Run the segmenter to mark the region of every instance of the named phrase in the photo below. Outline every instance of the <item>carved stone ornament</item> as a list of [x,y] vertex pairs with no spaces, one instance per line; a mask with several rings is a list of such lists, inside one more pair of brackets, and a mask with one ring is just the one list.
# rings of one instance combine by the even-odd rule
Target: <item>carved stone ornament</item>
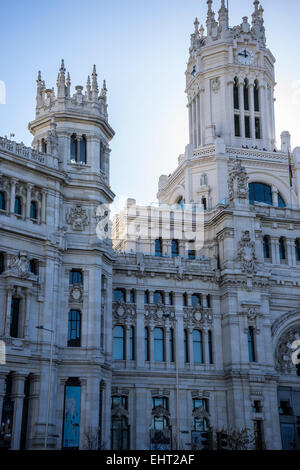
[[145,319],[150,320],[152,320],[156,322],[161,322],[168,319],[170,320],[174,320],[175,318],[175,311],[174,307],[170,306],[166,306],[162,304],[158,304],[156,305],[145,305],[145,309],[144,316],[145,314]]
[[182,259],[181,257],[177,257],[173,259],[175,260],[174,261],[177,272],[176,271],[175,278],[178,280],[183,280],[184,278],[184,267],[182,263]]
[[145,271],[144,254],[142,253],[137,253],[137,271],[136,276],[140,278],[146,277],[145,276]]
[[23,278],[28,277],[30,276],[29,267],[29,261],[27,258],[27,254],[24,252],[20,252],[19,255],[12,256],[9,263],[9,271],[19,277]]
[[113,304],[113,315],[116,320],[132,318],[135,317],[136,313],[136,305],[134,304],[128,304],[123,301],[118,301]]
[[89,222],[88,217],[87,210],[82,207],[83,206],[79,204],[74,207],[70,209],[66,216],[66,222],[70,225],[72,225],[74,230],[81,231],[83,231],[85,226],[87,226]]
[[[300,340],[300,326],[289,329],[286,333],[283,334],[278,342],[275,353],[275,366],[277,370],[283,373],[296,373],[296,368],[295,359],[293,362],[293,356],[298,356],[299,357],[300,355],[300,349],[298,346],[298,351],[294,343]],[[299,353],[299,356],[298,355],[297,352]]]
[[197,409],[193,411],[193,417],[196,418],[204,418],[209,419],[209,414],[206,410],[201,407],[198,407]]
[[70,302],[81,302],[83,297],[82,286],[78,285],[73,285],[70,289]]
[[214,93],[218,93],[218,92],[220,89],[220,81],[219,77],[216,77],[211,80],[211,88]]
[[235,199],[248,199],[249,195],[248,182],[248,178],[246,170],[242,165],[240,160],[236,160],[233,167],[229,173],[228,185],[229,189],[229,198],[231,202]]
[[159,416],[157,417],[163,416],[167,417],[170,416],[170,412],[168,410],[161,406],[158,406],[152,410],[152,415],[155,416]]
[[196,306],[194,307],[184,307],[184,320],[186,324],[190,323],[196,326],[205,325],[203,324],[211,325],[213,322],[213,317],[212,313],[210,309],[202,309],[201,306]]
[[120,417],[124,416],[128,417],[128,411],[124,408],[122,406],[118,405],[119,406],[114,407],[111,412],[113,416],[117,416]]
[[242,271],[248,273],[252,273],[256,270],[256,266],[255,259],[256,261],[255,248],[255,244],[250,238],[250,231],[244,231],[241,239],[239,243],[238,252],[238,256],[240,260],[241,264]]

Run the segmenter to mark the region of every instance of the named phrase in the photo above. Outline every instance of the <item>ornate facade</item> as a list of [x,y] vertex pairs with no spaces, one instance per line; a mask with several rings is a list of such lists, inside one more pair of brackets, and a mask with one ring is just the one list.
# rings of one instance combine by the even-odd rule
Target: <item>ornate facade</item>
[[[300,378],[297,374],[300,343],[300,147],[291,152],[289,132],[282,132],[280,148],[276,147],[274,117],[274,57],[266,45],[262,6],[255,0],[251,24],[245,16],[239,26],[229,27],[228,12],[222,0],[217,20],[209,0],[205,31],[196,18],[186,73],[189,121],[189,142],[174,173],[160,176],[157,207],[140,207],[130,198],[124,210],[115,217],[110,238],[109,204],[115,199],[110,186],[110,141],[115,134],[108,121],[106,83],[99,92],[96,67],[88,78],[85,90],[79,85],[71,95],[71,80],[62,61],[57,80],[57,91],[47,87],[39,72],[37,83],[36,117],[28,126],[33,136],[32,148],[0,137],[0,220],[1,242],[0,267],[0,299],[2,307],[0,321],[0,409],[2,413],[0,443],[13,449],[69,448],[132,449],[188,449],[200,447],[206,433],[215,443],[216,432],[249,428],[255,435],[256,446],[271,449],[300,449]],[[193,216],[195,207],[202,210],[197,224]],[[182,219],[190,235],[183,238]]]

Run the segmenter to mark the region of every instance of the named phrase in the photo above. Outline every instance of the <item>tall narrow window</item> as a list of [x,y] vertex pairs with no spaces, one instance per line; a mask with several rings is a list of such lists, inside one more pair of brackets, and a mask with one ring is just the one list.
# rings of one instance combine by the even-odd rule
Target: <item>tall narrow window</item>
[[80,347],[81,345],[81,315],[80,311],[76,310],[70,310],[69,314],[68,323],[68,341],[67,346],[70,347]]
[[261,133],[260,122],[260,118],[256,117],[255,120],[255,138],[257,139],[261,139]]
[[112,417],[112,422],[111,420],[112,425],[111,434],[111,450],[129,450],[129,430],[128,421],[126,416],[120,416],[116,415]]
[[201,203],[203,206],[203,210],[206,211],[207,209],[207,200],[204,196],[203,198],[202,196]]
[[87,149],[87,141],[85,136],[83,135],[80,141],[80,162],[85,164],[86,163]]
[[172,257],[177,257],[179,254],[179,245],[177,240],[172,240]]
[[15,200],[14,213],[17,215],[22,215],[22,201],[21,197],[17,196],[16,196]]
[[130,291],[130,303],[135,303],[135,291],[136,290],[132,289]]
[[125,358],[125,350],[124,331],[124,327],[122,326],[115,326],[113,330],[113,359],[118,360],[124,360]]
[[134,327],[130,327],[130,360],[134,360],[135,358],[135,332]]
[[38,211],[37,202],[35,201],[31,201],[30,208],[30,218],[36,220],[38,219]]
[[279,240],[279,248],[280,260],[286,260],[286,255],[285,242],[285,238],[283,237],[282,236]]
[[42,151],[43,153],[47,153],[47,141],[44,139],[42,139]]
[[169,295],[169,305],[174,305],[174,297],[173,292],[170,292]]
[[154,360],[159,362],[163,362],[165,360],[164,349],[164,330],[161,328],[154,328]]
[[4,253],[0,253],[0,274],[2,274],[5,270],[5,257]]
[[256,362],[255,345],[255,338],[254,329],[253,327],[249,327],[248,330],[248,344],[249,358],[249,362],[254,363],[252,362]]
[[158,257],[162,257],[162,240],[160,239],[156,239],[155,242],[155,256]]
[[38,260],[34,259],[31,259],[29,263],[29,270],[32,274],[37,275],[38,275],[39,268],[39,264]]
[[144,332],[144,339],[145,357],[145,361],[149,361],[150,359],[149,335],[149,331],[148,327],[145,327]]
[[270,247],[269,238],[268,236],[264,236],[263,239],[263,250],[265,260],[270,258]]
[[263,433],[263,421],[261,420],[255,420],[254,422],[254,426],[255,444],[256,450],[263,450],[264,446]]
[[155,291],[153,297],[154,304],[164,304],[164,297],[163,292],[157,291]]
[[169,342],[170,362],[174,362],[174,331],[172,327],[169,332]]
[[250,118],[249,116],[245,116],[245,137],[247,138],[251,138],[250,125]]
[[243,90],[244,98],[244,110],[249,111],[249,95],[248,80],[246,79],[245,78]]
[[76,134],[74,134],[71,136],[71,140],[70,157],[71,161],[75,161],[76,163],[77,159],[78,152],[77,149],[77,141]]
[[202,335],[202,331],[198,330],[194,330],[193,333],[193,348],[194,360],[194,364],[199,364],[203,363],[203,346]]
[[210,329],[208,332],[208,356],[209,354],[208,360],[209,364],[213,364],[213,351],[212,336],[212,332]]
[[184,293],[183,296],[183,306],[186,307],[188,306],[188,297],[186,293]]
[[295,242],[295,247],[296,261],[299,262],[300,260],[300,240],[298,239],[296,239]]
[[239,109],[239,96],[238,83],[238,79],[236,76],[234,80],[233,90],[234,108],[235,109]]
[[5,192],[0,192],[0,210],[1,210],[5,211],[6,209],[6,196]]
[[200,294],[193,294],[192,297],[192,305],[193,307],[197,306],[201,304],[201,298]]
[[235,114],[234,117],[235,134],[236,137],[240,137],[241,136],[240,131],[240,119],[239,115]]
[[149,291],[145,291],[144,294],[144,304],[149,304],[150,298],[149,299],[150,295],[149,297]]
[[185,328],[184,333],[184,362],[187,363],[189,362],[189,356],[188,339],[188,332]]
[[188,244],[188,259],[194,260],[196,257],[196,252],[194,248],[195,248],[195,242],[193,241],[189,241]]
[[77,270],[73,269],[75,270],[71,270],[69,274],[69,283],[70,285],[75,284],[83,284],[83,275],[81,270]]
[[286,204],[280,193],[278,193],[278,207],[286,207]]
[[11,302],[11,306],[10,327],[10,336],[16,338],[20,337],[20,330],[19,332],[20,326],[20,299],[18,298],[13,297]]
[[70,377],[65,385],[64,410],[63,414],[64,418],[63,425],[63,441],[62,448],[79,449],[80,429],[81,399],[81,384],[79,379],[75,377]]
[[255,112],[259,112],[260,111],[259,96],[259,87],[258,82],[259,81],[255,80],[254,85],[254,110]]
[[102,142],[100,142],[100,156],[99,154],[100,162],[100,170],[103,171],[104,171],[104,147]]
[[116,288],[115,290],[114,288],[114,302],[118,302],[120,301],[125,302],[126,298],[125,290],[124,289],[120,289]]

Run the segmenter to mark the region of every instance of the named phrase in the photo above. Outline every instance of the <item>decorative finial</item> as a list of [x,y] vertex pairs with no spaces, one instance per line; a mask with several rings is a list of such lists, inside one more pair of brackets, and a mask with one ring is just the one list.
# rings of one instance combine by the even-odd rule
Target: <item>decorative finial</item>
[[212,10],[212,5],[213,1],[211,0],[207,0],[208,10],[208,12],[211,12]]
[[194,22],[195,30],[195,34],[198,34],[199,30],[199,22],[197,17],[196,17]]
[[90,76],[88,75],[86,86],[86,98],[87,100],[91,100],[91,85]]
[[203,38],[205,29],[204,28],[202,24],[201,24],[199,32],[200,32],[200,37]]
[[96,66],[96,65],[93,66],[92,79],[92,84],[91,88],[92,94],[92,99],[93,101],[97,101],[98,97],[98,92],[99,92],[97,79]]

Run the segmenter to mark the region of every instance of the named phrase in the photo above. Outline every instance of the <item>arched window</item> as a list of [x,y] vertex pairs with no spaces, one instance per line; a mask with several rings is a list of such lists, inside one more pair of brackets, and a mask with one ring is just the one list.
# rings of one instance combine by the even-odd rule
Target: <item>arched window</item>
[[11,304],[10,326],[10,336],[16,338],[20,337],[20,308],[20,299],[16,297],[12,297]]
[[159,291],[155,291],[153,296],[153,300],[154,304],[164,304],[164,296],[163,292]]
[[17,215],[22,215],[22,200],[20,196],[16,196],[15,200],[14,213]]
[[169,305],[173,305],[174,303],[174,297],[173,292],[170,292],[169,295]]
[[204,211],[207,210],[207,201],[205,197],[202,197],[201,202],[201,203],[203,206]]
[[130,360],[134,360],[135,358],[135,330],[133,326],[131,326],[130,329]]
[[272,205],[272,191],[270,186],[262,183],[250,183],[249,186],[249,198],[250,204],[254,204],[254,201],[258,202],[262,202],[269,205]]
[[79,310],[70,310],[69,312],[68,323],[68,339],[67,346],[70,347],[80,347],[81,345],[81,314]]
[[116,302],[120,301],[125,302],[126,300],[126,294],[124,289],[117,288],[115,289],[114,290],[114,302]]
[[236,76],[234,80],[233,90],[234,108],[235,109],[239,110],[239,96],[238,83],[238,79]]
[[145,361],[149,361],[150,359],[150,352],[149,335],[149,331],[148,327],[145,327],[144,330],[144,339],[145,357]]
[[183,306],[186,307],[188,306],[188,298],[186,293],[184,293],[183,296]]
[[74,134],[71,136],[71,140],[70,157],[71,161],[73,161],[77,162],[78,151],[77,148],[77,139],[76,134]]
[[248,343],[249,361],[250,363],[256,362],[255,345],[255,336],[254,329],[253,327],[249,327],[248,330]]
[[179,245],[178,241],[173,239],[172,242],[172,257],[177,257],[179,254]]
[[1,210],[5,211],[6,209],[6,196],[5,192],[0,192],[0,210]]
[[30,218],[36,220],[38,219],[38,209],[37,202],[35,201],[31,201],[30,208]]
[[188,332],[185,328],[184,333],[184,362],[187,363],[189,362],[189,356],[188,339]]
[[78,284],[82,285],[83,283],[83,274],[81,270],[78,270],[74,269],[69,272],[69,285]]
[[208,362],[209,364],[213,364],[213,351],[212,336],[212,332],[210,329],[208,332]]
[[259,94],[259,85],[258,80],[255,80],[254,85],[254,110],[255,112],[259,112],[260,111]]
[[158,257],[162,257],[162,242],[161,238],[155,240],[155,256]]
[[154,328],[154,360],[159,362],[163,362],[165,360],[164,347],[164,332],[163,328]]
[[280,194],[279,192],[278,195],[278,207],[286,207],[286,205],[284,200]]
[[295,247],[296,261],[299,262],[300,260],[300,240],[298,239],[296,239],[295,242]]
[[41,143],[42,151],[43,153],[47,153],[47,141],[44,139],[42,139]]
[[240,123],[240,116],[237,114],[235,114],[234,117],[234,123],[235,133],[235,137],[239,137],[241,136]]
[[202,331],[198,330],[193,330],[193,348],[194,360],[194,364],[199,364],[203,363],[203,346],[202,335]]
[[135,291],[136,290],[132,289],[130,291],[130,303],[135,303]]
[[270,259],[270,240],[268,236],[264,236],[263,239],[263,248],[264,258],[266,259]]
[[183,209],[184,205],[184,201],[182,196],[180,196],[177,201],[177,205],[179,205],[180,209]]
[[280,260],[285,260],[286,258],[286,247],[285,238],[283,237],[282,236],[279,240],[279,248]]
[[193,294],[192,297],[192,305],[193,307],[197,306],[201,304],[201,298],[200,294]]
[[248,81],[246,78],[244,81],[243,91],[244,97],[244,110],[249,111],[249,94]]
[[149,291],[145,291],[144,294],[144,304],[149,304],[150,302],[150,300]]
[[113,359],[118,360],[124,360],[125,358],[125,344],[124,327],[122,326],[115,326],[113,329]]
[[170,362],[174,362],[174,331],[172,327],[169,332],[169,344]]
[[112,421],[111,440],[111,446],[112,450],[129,450],[129,430],[128,421],[126,416],[121,416],[117,415],[112,417]]
[[87,151],[87,141],[85,136],[83,135],[81,139],[80,140],[80,163],[86,163]]

